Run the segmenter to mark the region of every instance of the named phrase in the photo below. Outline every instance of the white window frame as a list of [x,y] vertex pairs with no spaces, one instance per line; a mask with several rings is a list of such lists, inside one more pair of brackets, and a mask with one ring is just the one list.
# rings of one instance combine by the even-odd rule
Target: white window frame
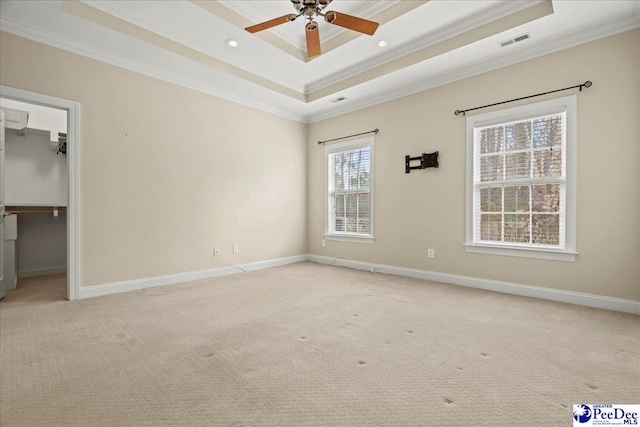
[[[324,239],[327,240],[348,242],[365,243],[371,244],[374,243],[374,183],[375,179],[374,174],[374,137],[368,137],[340,143],[329,144],[325,144],[324,179],[325,199],[324,206],[325,228]],[[369,189],[370,209],[370,229],[368,235],[359,233],[335,232],[331,232],[329,228],[329,211],[330,207],[329,198],[329,155],[334,153],[359,149],[368,147],[370,151],[370,185]]]
[[[467,129],[466,166],[466,241],[464,245],[466,252],[574,262],[577,254],[576,249],[576,189],[577,167],[577,97],[574,95],[513,108],[472,116],[466,118]],[[560,112],[566,112],[566,150],[565,154],[566,168],[565,184],[566,188],[565,199],[565,226],[564,243],[564,248],[527,247],[501,242],[494,243],[474,241],[474,133],[475,128],[493,125],[511,121],[526,120],[534,117]]]

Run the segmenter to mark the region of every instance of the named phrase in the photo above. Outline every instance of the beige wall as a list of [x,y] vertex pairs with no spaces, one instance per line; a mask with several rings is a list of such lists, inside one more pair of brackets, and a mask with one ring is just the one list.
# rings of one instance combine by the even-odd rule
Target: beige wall
[[[309,253],[640,300],[640,86],[640,29],[318,123],[304,125],[1,32],[0,39],[0,84],[81,102],[81,286],[86,286],[208,268],[304,253]],[[579,139],[578,164],[578,260],[572,263],[472,254],[464,252],[465,118],[453,116],[453,110],[571,85],[591,79],[595,85],[578,96]],[[377,127],[382,131],[376,138],[376,242],[372,245],[327,241],[327,247],[321,247],[323,228],[323,149],[315,142]],[[440,168],[404,174],[404,155],[440,150]],[[232,261],[212,257],[212,246],[219,246]],[[426,259],[426,248],[436,249],[436,259]],[[242,248],[239,256],[230,254],[235,242]]]
[[[81,287],[301,254],[306,250],[306,126],[302,124],[40,44],[6,33],[0,33],[0,84],[77,101],[81,104],[81,165],[80,216]],[[233,261],[213,256],[213,245],[222,247],[222,253]],[[240,255],[232,255],[232,244],[240,244]]]
[[[308,140],[308,241],[309,253],[384,264],[630,299],[640,300],[640,37],[640,29],[539,58],[359,111],[310,125]],[[577,244],[579,255],[573,263],[466,253],[463,247],[465,236],[465,119],[452,114],[457,110],[578,84],[588,80],[595,84],[578,96],[578,202]],[[324,230],[323,149],[316,141],[364,131],[376,128],[381,130],[376,138],[375,173],[375,241],[373,245],[327,241],[325,247],[320,246]],[[440,168],[404,174],[404,155],[440,151]],[[436,259],[427,259],[427,248],[435,248]],[[555,96],[567,96],[566,91]]]

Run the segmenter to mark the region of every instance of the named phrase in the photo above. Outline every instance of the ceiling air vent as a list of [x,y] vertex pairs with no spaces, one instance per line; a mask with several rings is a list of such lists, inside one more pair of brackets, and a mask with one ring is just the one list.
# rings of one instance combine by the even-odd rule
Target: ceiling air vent
[[500,42],[501,47],[504,47],[529,39],[531,34],[527,33],[522,35]]
[[329,101],[332,103],[336,103],[341,102],[346,100],[346,97],[342,96],[331,100]]

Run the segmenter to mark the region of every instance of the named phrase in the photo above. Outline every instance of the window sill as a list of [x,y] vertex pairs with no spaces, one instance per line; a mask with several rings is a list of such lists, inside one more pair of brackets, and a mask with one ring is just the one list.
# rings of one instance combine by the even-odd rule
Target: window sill
[[348,242],[370,244],[374,244],[374,237],[370,236],[366,236],[350,234],[325,234],[324,237],[325,240],[334,241]]
[[505,246],[476,244],[464,244],[466,252],[518,257],[542,259],[569,262],[575,262],[577,252],[563,250],[559,250],[532,248]]

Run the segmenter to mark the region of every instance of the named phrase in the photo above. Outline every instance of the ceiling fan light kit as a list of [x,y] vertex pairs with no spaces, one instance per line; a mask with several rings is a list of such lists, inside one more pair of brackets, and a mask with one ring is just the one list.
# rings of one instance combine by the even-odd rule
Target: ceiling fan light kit
[[317,22],[313,19],[318,16],[322,16],[327,23],[372,36],[374,35],[379,25],[378,23],[346,14],[333,11],[328,11],[324,14],[324,10],[333,0],[290,0],[298,14],[289,14],[245,28],[248,32],[253,33],[261,31],[289,22],[292,22],[302,15],[308,21],[305,27],[307,46],[307,54],[309,58],[317,56],[321,54],[319,29]]

